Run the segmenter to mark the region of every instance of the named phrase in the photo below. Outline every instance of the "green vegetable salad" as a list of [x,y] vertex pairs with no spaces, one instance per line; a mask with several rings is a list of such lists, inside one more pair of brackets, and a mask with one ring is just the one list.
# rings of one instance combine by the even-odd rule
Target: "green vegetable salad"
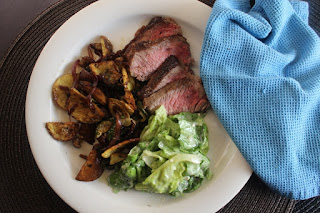
[[134,188],[137,190],[155,193],[167,193],[171,195],[177,196],[187,192],[191,192],[198,188],[205,178],[210,179],[212,174],[209,168],[210,161],[206,155],[208,151],[208,129],[205,123],[203,114],[195,114],[184,112],[176,115],[168,116],[164,107],[160,107],[153,116],[150,117],[147,125],[142,132],[140,138],[140,143],[133,147],[127,157],[118,168],[116,168],[115,172],[108,177],[108,182],[115,192]]

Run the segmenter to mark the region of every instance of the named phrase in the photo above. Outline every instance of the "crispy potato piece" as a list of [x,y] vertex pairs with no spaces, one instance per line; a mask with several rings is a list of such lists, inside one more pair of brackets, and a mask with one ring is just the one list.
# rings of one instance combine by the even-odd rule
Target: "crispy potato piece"
[[124,88],[125,93],[124,100],[131,106],[133,110],[136,110],[137,108],[134,97],[133,96],[132,91],[134,88],[134,86],[130,80],[130,75],[123,66],[122,68],[122,81]]
[[123,84],[125,92],[126,91],[127,91],[131,92],[134,88],[134,86],[130,80],[129,75],[130,75],[124,67],[122,67],[121,71],[122,73],[123,78],[122,76]]
[[103,169],[101,165],[101,162],[98,157],[98,153],[94,147],[89,154],[86,161],[80,170],[75,179],[79,181],[93,181],[97,179],[102,175],[103,171]]
[[91,48],[97,51],[102,51],[102,48],[101,43],[91,43],[90,46]]
[[[98,88],[95,88],[94,92],[92,93],[92,97],[99,103],[103,105],[106,105],[107,103],[107,98],[103,92]],[[79,84],[81,89],[88,93],[90,93],[93,89],[93,87],[91,83],[87,81],[80,81]]]
[[46,128],[51,136],[55,139],[61,141],[70,141],[76,138],[78,133],[79,128],[79,124],[74,122],[47,122],[46,124]]
[[102,120],[105,115],[105,114],[96,104],[92,103],[91,103],[94,110],[90,109],[87,98],[77,90],[75,88],[71,88],[70,91],[70,96],[68,102],[68,110],[71,114],[71,116],[80,122],[85,123],[92,124],[97,123]]
[[101,136],[102,134],[108,132],[111,128],[113,125],[114,124],[110,121],[103,121],[100,123],[99,124],[96,129],[96,138],[102,137]]
[[129,91],[125,91],[124,99],[127,103],[128,104],[130,105],[133,110],[136,110],[137,108],[133,94]]
[[112,44],[107,37],[103,36],[101,36],[100,39],[102,54],[103,57],[105,57],[109,55],[113,52],[113,46]]
[[91,48],[92,50],[93,48],[95,55],[96,55],[100,57],[102,56],[102,48],[101,43],[91,43],[88,48],[88,53],[89,57],[94,58],[96,57],[92,54]]
[[104,79],[103,77],[103,82],[107,85],[113,85],[118,84],[122,76],[118,71],[114,70],[110,70],[108,71],[103,75]]
[[116,70],[116,63],[115,65],[114,61],[103,61],[99,63],[91,63],[89,66],[89,67],[91,71],[94,75],[100,75],[105,73],[110,70]]
[[111,147],[102,153],[101,156],[104,158],[108,158],[119,149],[124,147],[129,144],[136,143],[140,141],[140,138],[133,138],[135,139],[130,139],[119,143]]
[[126,127],[128,127],[132,125],[132,123],[133,119],[131,117],[127,117],[125,118],[121,118],[120,120],[122,125]]
[[120,80],[122,76],[117,70],[117,65],[113,62],[115,61],[103,61],[99,63],[93,63],[89,65],[89,67],[91,71],[94,75],[99,75],[103,77],[103,82],[108,85],[112,85],[117,84]]
[[108,101],[108,106],[109,110],[112,115],[112,116],[116,117],[116,112],[119,112],[121,116],[121,118],[128,118],[134,113],[134,109],[128,104],[121,100],[116,99],[112,98],[109,98]]
[[110,163],[108,164],[113,165],[122,161],[126,159],[127,158],[127,154],[123,153],[113,153],[112,155],[111,153],[110,159]]
[[69,91],[73,84],[73,78],[72,74],[67,74],[58,78],[53,85],[52,89],[52,93],[53,99],[57,104],[58,106],[67,111],[67,103]]

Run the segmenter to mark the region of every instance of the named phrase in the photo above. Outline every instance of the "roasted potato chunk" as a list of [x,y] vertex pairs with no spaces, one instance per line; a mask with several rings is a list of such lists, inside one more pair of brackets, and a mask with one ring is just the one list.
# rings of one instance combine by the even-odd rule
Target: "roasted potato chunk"
[[96,138],[102,137],[101,136],[101,135],[109,131],[114,124],[110,121],[103,121],[100,123],[99,124],[96,129]]
[[106,72],[103,76],[103,82],[107,85],[114,85],[118,84],[118,83],[120,80],[122,76],[120,73],[115,70],[110,70]]
[[130,92],[134,89],[134,85],[130,79],[131,78],[130,75],[124,67],[123,66],[121,70],[122,74],[123,77],[122,78],[123,82],[124,90]]
[[97,104],[91,103],[92,109],[88,103],[88,99],[82,94],[77,90],[75,88],[71,88],[70,91],[70,96],[68,102],[68,110],[71,116],[80,122],[85,123],[92,124],[97,123],[103,119],[105,115],[105,113],[96,105]]
[[127,118],[134,113],[134,109],[128,104],[121,100],[116,99],[112,98],[109,98],[108,105],[110,112],[114,117],[116,116],[116,112],[119,112],[122,118]]
[[[96,59],[95,54],[99,58],[102,56],[102,50],[101,43],[91,43],[88,47],[88,53],[89,57],[94,59],[95,57]],[[94,51],[95,55],[92,52],[92,50]]]
[[100,159],[99,158],[97,150],[94,147],[89,154],[86,161],[80,170],[75,179],[81,181],[93,181],[97,179],[101,176],[103,172],[103,168],[102,168]]
[[91,71],[94,75],[99,75],[103,77],[103,82],[108,85],[113,85],[117,84],[120,80],[122,76],[117,70],[117,65],[113,62],[115,61],[102,61],[104,62],[97,63],[93,63],[89,65],[89,67]]
[[53,99],[57,104],[60,107],[65,110],[67,110],[67,102],[70,88],[72,87],[73,83],[73,78],[72,74],[67,74],[58,78],[53,85],[52,90]]
[[55,139],[61,141],[70,141],[76,138],[79,130],[79,124],[74,122],[47,122],[46,124],[46,128],[51,136]]
[[100,39],[102,54],[103,57],[105,57],[109,55],[113,52],[113,46],[112,44],[107,37],[103,36],[101,36]]
[[130,106],[133,110],[136,110],[137,108],[133,94],[129,91],[125,91],[124,99]]
[[130,75],[123,66],[122,69],[122,79],[125,93],[124,100],[130,105],[133,110],[136,110],[137,108],[134,97],[132,93],[134,86],[130,80]]
[[94,75],[100,75],[105,73],[110,70],[116,70],[116,63],[115,65],[114,61],[103,61],[99,63],[91,63],[89,66],[89,67],[91,71]]
[[112,155],[111,153],[110,160],[109,164],[112,165],[113,165],[122,161],[126,159],[127,155],[128,154],[122,153],[113,153]]
[[100,51],[101,53],[102,49],[101,43],[91,43],[90,46],[93,50],[98,51]]
[[130,139],[119,143],[111,147],[102,153],[101,156],[104,158],[109,158],[111,155],[112,154],[119,150],[119,149],[124,147],[128,145],[129,144],[136,143],[140,141],[140,138],[133,138],[135,139]]

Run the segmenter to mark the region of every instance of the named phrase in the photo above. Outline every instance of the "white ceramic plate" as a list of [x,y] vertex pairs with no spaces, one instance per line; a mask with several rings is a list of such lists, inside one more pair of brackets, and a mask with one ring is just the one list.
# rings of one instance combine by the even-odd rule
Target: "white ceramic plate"
[[51,88],[56,78],[64,73],[70,72],[70,68],[76,59],[85,54],[87,45],[94,41],[98,41],[99,35],[105,35],[111,40],[116,50],[121,49],[130,41],[138,28],[145,24],[154,16],[159,15],[172,17],[182,26],[183,34],[191,45],[191,49],[195,62],[194,71],[199,74],[198,66],[204,32],[207,20],[211,12],[211,8],[195,0],[159,0],[155,1],[145,0],[126,1],[122,0],[101,0],[85,8],[70,18],[52,37],[43,50],[34,68],[29,84],[26,103],[26,122],[29,141],[35,159],[43,175],[49,184],[62,199],[77,211],[82,212],[154,212],[212,212],[219,210],[235,196],[245,184],[251,175],[252,171],[212,111],[206,117],[210,133],[210,149],[208,156],[212,161],[211,166],[214,176],[210,181],[206,181],[199,189],[192,193],[176,198],[164,195],[143,193],[134,191],[120,192],[115,195],[106,183],[107,171],[97,180],[93,182],[79,182],[74,179],[85,160],[79,158],[79,153],[88,154],[91,146],[85,144],[81,149],[74,149],[71,143],[64,143],[53,140],[45,128],[45,123],[51,121],[68,121],[68,116],[53,103],[51,95]]

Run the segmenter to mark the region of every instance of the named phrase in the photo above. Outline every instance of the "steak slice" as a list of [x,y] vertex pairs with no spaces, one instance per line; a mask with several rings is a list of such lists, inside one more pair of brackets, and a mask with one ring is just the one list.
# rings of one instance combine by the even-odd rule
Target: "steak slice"
[[162,105],[166,108],[168,115],[176,114],[182,112],[192,112],[190,113],[200,112],[206,110],[209,106],[209,102],[206,96],[203,86],[199,77],[195,75],[190,74],[186,76],[186,77],[174,82],[168,84],[159,90],[143,100],[144,107],[148,109],[152,113]]
[[141,81],[149,80],[151,74],[171,55],[176,56],[181,63],[187,66],[191,65],[193,61],[191,57],[190,46],[184,37],[177,35],[168,37],[152,42],[142,42],[133,46],[133,48],[129,48],[125,51],[124,56],[128,63],[130,70],[131,75]]
[[147,25],[143,26],[136,32],[133,40],[127,45],[125,49],[129,48],[129,46],[131,47],[140,42],[147,41],[154,41],[158,39],[175,35],[180,35],[182,34],[181,27],[171,18],[157,17],[155,17],[151,19]]
[[185,77],[189,74],[193,72],[186,67],[180,64],[179,60],[174,56],[172,55],[166,59],[156,71],[152,73],[149,82],[139,91],[139,95],[141,98],[145,98],[149,96],[163,87],[167,84]]

